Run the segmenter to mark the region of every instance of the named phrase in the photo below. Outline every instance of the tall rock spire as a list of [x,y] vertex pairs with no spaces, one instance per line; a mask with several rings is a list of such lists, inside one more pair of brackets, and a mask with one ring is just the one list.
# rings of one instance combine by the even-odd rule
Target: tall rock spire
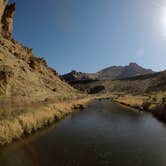
[[2,17],[4,13],[5,7],[6,9],[7,1],[8,0],[0,0],[0,33],[2,30]]
[[13,29],[13,22],[15,10],[16,9],[16,5],[15,3],[9,4],[7,6],[7,0],[0,0],[0,22],[1,20],[0,25],[1,23],[0,29],[1,35],[6,38],[10,39],[12,37]]

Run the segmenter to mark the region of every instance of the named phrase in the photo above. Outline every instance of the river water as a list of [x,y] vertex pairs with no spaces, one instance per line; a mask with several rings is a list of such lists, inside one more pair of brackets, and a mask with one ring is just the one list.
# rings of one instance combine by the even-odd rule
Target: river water
[[123,107],[108,100],[101,101],[96,101],[91,104],[83,111],[74,113],[63,120],[32,135],[0,149],[0,166],[166,166],[166,125],[154,118],[151,114],[147,113],[133,111],[125,107]]

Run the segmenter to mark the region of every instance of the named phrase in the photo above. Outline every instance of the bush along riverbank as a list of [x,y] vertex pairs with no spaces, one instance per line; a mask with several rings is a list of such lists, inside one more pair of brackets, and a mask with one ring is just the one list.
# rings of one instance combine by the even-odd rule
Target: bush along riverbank
[[113,95],[113,101],[120,103],[120,104],[128,106],[132,108],[135,108],[142,111],[150,112],[157,118],[165,122],[166,122],[166,93],[162,92],[158,92],[156,93],[140,95],[123,94],[119,95]]

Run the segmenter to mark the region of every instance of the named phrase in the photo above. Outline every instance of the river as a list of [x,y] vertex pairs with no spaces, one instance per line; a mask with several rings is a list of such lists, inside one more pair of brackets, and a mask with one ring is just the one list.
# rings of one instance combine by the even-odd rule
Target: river
[[112,102],[109,100],[103,100],[101,101],[95,101],[89,105],[86,109],[80,112],[76,112],[57,123],[49,127],[47,127],[32,135],[22,139],[0,149],[0,166],[124,166],[166,166],[166,125],[154,118],[151,114],[147,113],[134,111],[128,108]]

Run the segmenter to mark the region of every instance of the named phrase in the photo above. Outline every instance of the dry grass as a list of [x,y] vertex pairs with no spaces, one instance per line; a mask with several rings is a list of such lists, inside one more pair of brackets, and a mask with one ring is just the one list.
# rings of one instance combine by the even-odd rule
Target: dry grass
[[16,116],[11,117],[6,117],[6,119],[0,121],[0,143],[1,145],[9,143],[13,140],[16,139],[20,138],[23,134],[30,134],[35,131],[55,121],[62,119],[62,118],[75,110],[75,108],[80,108],[88,104],[92,99],[92,97],[86,97],[88,98],[78,99],[74,101],[70,101],[55,103],[49,104],[45,104],[33,107],[26,108],[23,113]]
[[139,109],[150,112],[156,117],[161,120],[166,121],[166,93],[165,91],[161,92],[157,92],[140,96],[126,95],[124,94],[113,99],[117,102],[126,105],[130,107]]
[[0,121],[0,144],[3,144],[1,145],[8,143],[10,143],[13,139],[17,139],[17,138],[21,137],[22,133],[23,135],[23,130],[21,125],[17,119],[12,119],[14,120],[6,120]]
[[126,96],[122,96],[116,99],[115,100],[115,101],[128,106],[135,108],[141,108],[142,107],[144,102],[149,99],[147,98],[149,97],[143,96],[139,96],[125,95]]

